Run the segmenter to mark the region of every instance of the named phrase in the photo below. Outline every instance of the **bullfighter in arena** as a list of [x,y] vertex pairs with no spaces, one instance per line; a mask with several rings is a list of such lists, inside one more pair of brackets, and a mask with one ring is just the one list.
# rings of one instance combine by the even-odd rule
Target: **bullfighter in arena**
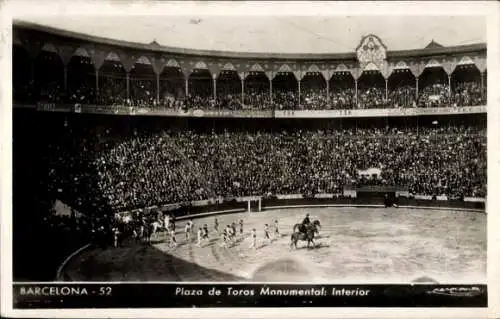
[[275,232],[274,233],[275,237],[280,237],[279,227],[278,220],[275,220],[274,223]]
[[256,234],[256,230],[257,229],[253,228],[251,234],[251,239],[252,243],[250,247],[251,248],[256,249],[256,239],[257,235]]
[[203,231],[201,227],[200,226],[197,232],[197,238],[198,242],[197,244],[200,248],[201,246],[201,242],[203,238]]
[[271,239],[269,235],[269,228],[268,224],[265,224],[264,229],[264,239],[266,239],[270,241],[271,241]]
[[214,225],[214,229],[217,234],[219,233],[219,225],[218,220],[219,219],[215,218]]

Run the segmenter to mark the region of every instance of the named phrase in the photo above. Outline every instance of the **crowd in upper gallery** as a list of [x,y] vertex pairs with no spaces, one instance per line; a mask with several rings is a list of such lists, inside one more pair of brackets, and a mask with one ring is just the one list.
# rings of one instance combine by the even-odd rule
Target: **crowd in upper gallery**
[[131,71],[128,84],[123,67],[119,62],[106,62],[97,77],[89,59],[81,57],[74,58],[67,68],[66,76],[62,70],[55,71],[58,67],[54,57],[41,58],[43,63],[36,63],[32,69],[27,68],[20,58],[14,57],[14,76],[13,89],[15,102],[24,103],[39,103],[90,104],[121,107],[149,107],[173,109],[214,109],[237,110],[253,109],[262,110],[330,110],[349,109],[477,106],[486,104],[486,75],[480,73],[474,65],[459,65],[450,77],[439,67],[426,69],[417,80],[409,70],[395,70],[387,81],[382,76],[378,71],[364,72],[356,83],[349,72],[335,73],[329,81],[328,86],[320,73],[307,73],[299,84],[292,73],[280,73],[270,82],[262,72],[250,72],[243,83],[235,72],[222,72],[215,82],[209,73],[199,70],[192,73],[187,82],[179,70],[166,70],[160,77],[158,84],[153,72],[138,67]]

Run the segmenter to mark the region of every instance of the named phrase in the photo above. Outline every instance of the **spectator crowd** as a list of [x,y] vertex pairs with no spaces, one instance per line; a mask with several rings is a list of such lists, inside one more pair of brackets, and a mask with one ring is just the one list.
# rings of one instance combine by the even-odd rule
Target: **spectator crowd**
[[[350,128],[330,130],[297,130],[272,132],[264,128],[250,131],[200,132],[189,129],[170,130],[135,126],[130,133],[113,133],[112,127],[72,129],[68,123],[64,134],[59,132],[44,143],[45,155],[37,164],[47,168],[47,179],[41,181],[40,187],[56,193],[59,198],[68,200],[81,209],[96,211],[101,206],[111,207],[115,211],[168,203],[176,203],[220,197],[232,197],[254,195],[340,193],[346,185],[368,184],[391,185],[406,185],[412,194],[458,197],[484,197],[486,185],[486,130],[465,126],[389,128]],[[381,169],[381,175],[366,179],[357,172],[369,168]]]
[[[410,193],[423,195],[472,196],[484,196],[486,172],[485,132],[472,132],[465,128],[460,128],[457,134],[444,129],[431,129],[418,131],[367,130],[322,132],[318,131],[270,133],[223,133],[197,134],[190,131],[172,134],[164,133],[140,135],[123,141],[104,151],[94,163],[99,174],[99,187],[111,206],[121,209],[212,198],[219,196],[228,197],[250,195],[340,193],[345,185],[372,183],[386,185],[408,185]],[[358,170],[373,167],[379,168],[383,171],[380,177],[368,180],[360,180]]]
[[109,66],[96,78],[92,63],[86,59],[70,64],[67,81],[61,77],[62,72],[52,70],[62,67],[55,63],[56,57],[46,56],[33,72],[26,69],[24,61],[19,56],[14,61],[14,101],[22,103],[49,103],[94,104],[119,107],[158,107],[172,109],[216,109],[237,110],[241,109],[310,110],[323,110],[415,107],[474,106],[486,104],[486,81],[481,82],[480,74],[470,68],[463,71],[453,80],[450,89],[448,80],[438,76],[439,71],[432,71],[433,77],[419,81],[418,92],[415,83],[411,84],[413,75],[409,74],[407,78],[400,82],[396,80],[387,87],[382,79],[365,82],[358,80],[358,90],[351,77],[331,80],[328,91],[321,75],[307,76],[308,80],[302,82],[300,94],[297,81],[279,82],[270,86],[265,77],[257,82],[247,81],[241,88],[239,78],[224,77],[215,82],[215,92],[212,77],[207,73],[204,78],[197,75],[186,83],[183,76],[161,77],[158,84],[154,75],[143,73],[134,73],[128,77],[128,84],[123,68],[119,63]]
[[[325,89],[308,90],[301,92],[299,104],[299,93],[295,90],[286,90],[274,91],[270,96],[269,92],[250,90],[243,94],[243,104],[241,98],[241,93],[228,94],[219,90],[216,97],[211,94],[200,95],[194,94],[186,95],[174,95],[168,92],[162,92],[157,100],[155,86],[149,81],[138,81],[130,86],[130,95],[127,99],[126,83],[122,80],[114,80],[110,78],[103,78],[107,80],[100,83],[100,94],[96,94],[94,88],[86,85],[70,90],[68,95],[64,94],[61,86],[53,82],[40,90],[39,95],[35,92],[24,93],[24,99],[38,96],[37,101],[50,103],[93,104],[109,106],[158,107],[170,109],[222,109],[231,110],[254,109],[299,110],[326,110],[349,109],[431,107],[452,107],[485,105],[486,97],[481,94],[480,84],[473,82],[467,82],[459,83],[451,92],[445,84],[433,84],[422,88],[417,98],[414,87],[404,86],[394,88],[388,91],[386,96],[385,88],[375,87],[359,90],[357,100],[354,88],[332,88],[327,96]],[[17,100],[22,103],[23,96]],[[25,92],[25,88],[18,90]]]

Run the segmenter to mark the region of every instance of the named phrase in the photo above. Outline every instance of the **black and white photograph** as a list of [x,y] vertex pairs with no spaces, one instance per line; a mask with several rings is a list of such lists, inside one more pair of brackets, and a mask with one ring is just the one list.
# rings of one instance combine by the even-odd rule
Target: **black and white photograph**
[[488,14],[390,14],[319,14],[206,14],[201,10],[172,15],[122,14],[39,14],[13,15],[8,39],[11,53],[11,105],[11,211],[1,213],[9,216],[11,235],[12,308],[16,309],[95,308],[313,307],[489,307],[488,220],[494,212],[488,197],[497,192],[488,188],[491,139],[488,98],[498,83],[488,81],[490,48]]

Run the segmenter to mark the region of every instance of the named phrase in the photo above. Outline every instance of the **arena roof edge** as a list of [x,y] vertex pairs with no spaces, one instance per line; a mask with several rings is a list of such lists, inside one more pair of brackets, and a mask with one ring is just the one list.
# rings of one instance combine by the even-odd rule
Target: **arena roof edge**
[[[295,54],[285,53],[271,53],[216,51],[212,50],[202,50],[147,44],[117,40],[64,30],[23,21],[17,20],[13,20],[13,29],[21,29],[45,33],[54,36],[76,40],[135,50],[150,52],[168,53],[188,56],[205,57],[232,58],[240,59],[277,60],[356,60],[356,54],[354,51],[349,53],[300,53]],[[486,43],[476,43],[478,44],[462,45],[423,49],[387,51],[387,58],[418,57],[440,55],[448,55],[454,53],[460,53],[486,51],[487,46]]]

